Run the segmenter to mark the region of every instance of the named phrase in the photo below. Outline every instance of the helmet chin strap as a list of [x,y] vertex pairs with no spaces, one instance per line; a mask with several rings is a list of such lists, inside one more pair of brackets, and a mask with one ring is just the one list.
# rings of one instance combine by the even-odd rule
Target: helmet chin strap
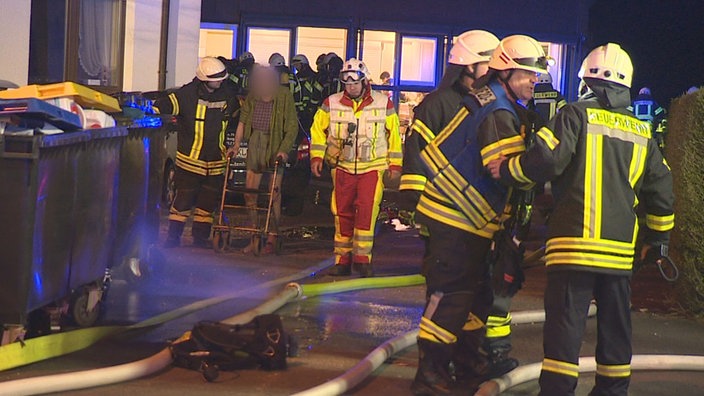
[[519,101],[519,99],[510,85],[509,82],[513,74],[515,69],[510,69],[508,74],[506,78],[502,78],[501,74],[499,72],[498,76],[499,80],[503,82],[506,89],[513,100],[517,102]]

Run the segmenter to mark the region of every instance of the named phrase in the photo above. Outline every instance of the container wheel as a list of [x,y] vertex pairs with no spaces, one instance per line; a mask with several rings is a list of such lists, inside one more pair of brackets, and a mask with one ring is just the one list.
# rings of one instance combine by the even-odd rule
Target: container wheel
[[100,314],[100,302],[94,306],[92,310],[88,310],[89,294],[88,290],[80,290],[72,299],[69,308],[69,312],[75,324],[82,327],[88,327],[94,325]]
[[216,231],[213,235],[213,248],[216,253],[222,253],[228,250],[230,243],[230,233],[226,231]]

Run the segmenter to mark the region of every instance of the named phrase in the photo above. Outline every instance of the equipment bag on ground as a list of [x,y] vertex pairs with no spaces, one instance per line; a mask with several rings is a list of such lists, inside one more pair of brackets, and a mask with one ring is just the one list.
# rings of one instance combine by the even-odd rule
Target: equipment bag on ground
[[279,315],[268,314],[255,317],[251,322],[243,325],[229,325],[217,322],[202,321],[196,324],[191,332],[173,343],[171,347],[175,366],[201,371],[210,382],[216,378],[219,370],[232,370],[261,367],[266,370],[282,370],[286,368],[287,364],[286,358],[295,351],[295,345],[285,332]]

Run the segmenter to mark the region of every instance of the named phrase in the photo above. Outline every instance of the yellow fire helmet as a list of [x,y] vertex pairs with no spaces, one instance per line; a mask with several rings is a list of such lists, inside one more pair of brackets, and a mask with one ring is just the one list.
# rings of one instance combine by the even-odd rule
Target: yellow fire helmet
[[633,65],[628,53],[617,44],[613,43],[609,43],[598,47],[591,51],[586,57],[578,74],[579,78],[593,78],[616,83],[626,87],[631,88],[633,72]]
[[537,73],[547,73],[547,68],[549,60],[540,44],[534,39],[528,36],[522,35],[512,35],[501,40],[497,47],[493,52],[489,61],[489,68],[496,70],[505,70],[518,69],[530,71]]

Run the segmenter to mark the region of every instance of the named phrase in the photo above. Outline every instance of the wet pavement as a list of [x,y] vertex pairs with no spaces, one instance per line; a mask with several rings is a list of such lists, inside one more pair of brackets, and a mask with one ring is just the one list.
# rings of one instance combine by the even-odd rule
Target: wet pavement
[[[0,381],[114,365],[147,357],[161,350],[169,339],[176,338],[199,320],[221,320],[255,306],[280,290],[293,274],[330,259],[332,246],[329,234],[331,220],[326,207],[310,205],[302,217],[286,219],[287,226],[306,224],[311,227],[291,229],[281,256],[252,257],[235,251],[224,254],[188,247],[160,251],[164,256],[150,265],[143,279],[126,281],[118,279],[113,283],[105,307],[104,324],[133,323],[202,299],[240,292],[237,297],[156,327],[103,341],[88,349],[63,357],[0,373]],[[282,316],[286,330],[299,339],[300,356],[289,359],[289,370],[277,372],[254,370],[223,372],[215,383],[206,383],[200,373],[172,367],[150,377],[105,387],[64,393],[74,395],[175,395],[286,395],[312,387],[335,377],[351,367],[377,346],[389,338],[417,328],[424,300],[424,287],[359,291],[305,299],[288,304],[277,312]],[[637,274],[634,280],[634,353],[673,353],[704,355],[704,323],[683,318],[673,310],[670,286],[659,279],[656,270],[649,268]],[[378,276],[411,274],[419,272],[423,244],[415,231],[395,232],[389,227],[382,227],[377,238],[374,259]],[[412,347],[391,359],[362,384],[348,393],[358,395],[406,395],[417,366],[416,348]],[[691,372],[643,372],[634,374],[631,395],[704,395],[704,374]],[[542,325],[534,324],[513,326],[514,354],[522,363],[539,362],[542,357]],[[527,270],[527,285],[514,300],[514,311],[540,309],[545,278],[544,269],[539,266]],[[589,320],[582,355],[592,355],[596,336],[596,321]],[[504,393],[508,395],[532,395],[537,393],[537,383],[533,381]],[[586,395],[593,384],[592,374],[581,377],[577,395]],[[329,282],[335,279],[318,274],[299,282]]]

